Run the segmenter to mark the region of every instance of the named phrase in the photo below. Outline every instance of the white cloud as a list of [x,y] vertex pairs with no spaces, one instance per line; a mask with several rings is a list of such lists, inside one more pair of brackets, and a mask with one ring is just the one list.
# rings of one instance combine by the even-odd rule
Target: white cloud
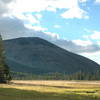
[[77,7],[74,7],[65,12],[61,15],[63,18],[72,18],[70,19],[77,18],[82,19],[82,18],[86,19],[90,18],[87,16],[87,12],[86,12],[83,10]]
[[56,39],[56,41],[50,41],[57,45],[63,48],[72,52],[80,54],[78,53],[91,53],[95,52],[100,51],[100,48],[98,44],[94,44],[92,41],[88,40],[83,40],[85,41],[81,40],[76,40],[70,41],[62,39]]
[[[70,5],[70,7],[66,9],[66,11],[62,14],[61,15],[62,17],[67,19],[68,18],[77,18],[82,19],[80,18],[88,19],[89,18],[87,14],[87,12],[80,8],[78,3],[80,2],[77,0],[71,0]],[[80,3],[82,2],[81,0]]]
[[47,7],[46,10],[49,11],[56,12],[56,9],[53,7]]
[[39,22],[32,14],[28,14],[24,17],[26,17],[26,21],[27,20],[31,23],[29,24],[39,23]]
[[97,44],[100,45],[100,41],[97,41]]
[[86,28],[84,28],[84,31],[88,33],[91,33],[93,31]]
[[0,16],[2,16],[6,14],[7,12],[8,14],[10,9],[11,10],[10,8],[9,10],[9,5],[12,1],[16,1],[14,0],[0,0]]
[[1,32],[8,33],[12,32],[10,33],[15,32],[13,33],[17,32],[16,33],[20,31],[25,30],[25,28],[22,20],[20,20],[16,18],[13,18],[4,17],[0,18],[0,32],[3,33]]
[[14,9],[12,6],[12,10],[13,8],[15,12],[21,12],[19,13],[26,12],[38,12],[42,11],[46,9],[48,5],[46,1],[47,0],[16,0],[16,3],[14,5]]
[[54,28],[61,28],[61,26],[59,25],[54,25]]
[[49,32],[45,32],[46,34],[51,36],[52,38],[52,40],[56,41],[54,40],[59,39],[59,35],[56,33]]
[[[61,9],[65,8],[66,9],[71,8],[71,5],[74,5],[72,4],[76,2],[72,2],[73,0],[68,1],[70,0],[53,0],[49,2],[51,8],[52,7],[56,9],[57,8]],[[74,1],[75,1],[76,0],[74,0]]]
[[34,36],[43,38],[48,40],[52,40],[58,38],[59,37],[58,34],[49,32],[41,32],[43,31],[47,31],[47,28],[44,28],[40,26],[32,26],[28,24],[24,25],[23,21],[13,17],[14,18],[3,17],[5,18],[0,18],[0,33],[2,33],[3,39],[10,39],[20,37]]
[[87,0],[78,0],[81,2],[87,2]]
[[90,39],[100,39],[100,32],[98,31],[93,31],[93,33],[90,37],[92,38]]
[[73,40],[74,43],[81,46],[86,46],[94,44],[91,42],[93,41],[87,40],[83,40],[77,39],[79,40]]
[[100,3],[100,0],[96,0],[96,3]]
[[85,29],[86,32],[90,34],[91,35],[84,35],[83,38],[85,38],[85,39],[94,41],[95,39],[96,44],[100,46],[100,31],[94,30],[95,31],[91,30]]
[[36,31],[47,31],[49,29],[45,28],[44,28],[40,26],[33,26],[29,24],[26,24],[25,27],[29,29],[32,29]]
[[3,39],[8,39],[12,38],[21,37],[24,35],[25,35],[26,30],[27,31],[25,27],[24,26],[23,21],[16,18],[11,19],[13,18],[3,17],[5,18],[0,18],[0,33],[3,35]]
[[9,8],[12,10],[11,13],[11,14],[16,16],[16,14],[21,14],[25,12],[31,12],[29,13],[34,12],[39,12],[47,10],[47,11],[51,11],[56,12],[58,8],[59,9],[65,9],[66,11],[62,14],[60,15],[64,18],[86,18],[84,19],[88,18],[87,14],[88,13],[79,7],[79,3],[82,3],[86,1],[87,0],[16,0],[16,3],[13,3],[9,4]]
[[42,17],[42,15],[38,13],[34,15],[37,17],[35,18],[41,19]]
[[28,13],[24,15],[19,13],[18,15],[17,12],[15,16],[17,17],[17,18],[22,20],[26,22],[26,21],[30,24],[38,24],[39,22],[38,18],[39,20],[41,16],[39,15],[33,15],[30,13]]
[[100,63],[100,50],[99,52],[89,53],[82,53],[81,55],[86,57],[98,63],[99,65]]

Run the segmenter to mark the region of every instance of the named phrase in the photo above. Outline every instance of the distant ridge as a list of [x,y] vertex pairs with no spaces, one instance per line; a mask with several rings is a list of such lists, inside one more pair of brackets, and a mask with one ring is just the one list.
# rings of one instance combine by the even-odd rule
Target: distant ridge
[[36,37],[28,37],[26,38],[22,37],[24,38],[19,38],[15,39],[7,40],[4,41],[4,46],[5,46],[7,62],[9,66],[10,66],[12,71],[19,72],[26,72],[36,74],[41,74],[57,72],[71,74],[69,73],[74,73],[80,71],[80,70],[84,72],[92,72],[97,70],[98,68],[100,71],[100,65],[99,65],[93,61],[86,58],[70,52],[63,49],[43,39]]

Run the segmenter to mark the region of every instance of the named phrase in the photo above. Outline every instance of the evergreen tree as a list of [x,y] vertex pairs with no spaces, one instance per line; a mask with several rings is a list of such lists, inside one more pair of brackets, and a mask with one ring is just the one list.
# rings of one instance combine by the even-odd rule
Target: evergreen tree
[[1,35],[0,36],[0,83],[6,83],[11,80],[11,76],[10,73],[9,68],[5,62],[4,52],[2,40]]

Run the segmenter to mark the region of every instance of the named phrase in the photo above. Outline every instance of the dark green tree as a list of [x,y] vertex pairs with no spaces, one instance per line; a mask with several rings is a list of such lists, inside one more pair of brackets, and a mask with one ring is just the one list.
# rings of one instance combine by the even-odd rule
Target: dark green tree
[[5,61],[4,52],[4,50],[1,36],[0,34],[0,83],[6,83],[10,81],[11,79],[10,71],[8,66],[7,65]]

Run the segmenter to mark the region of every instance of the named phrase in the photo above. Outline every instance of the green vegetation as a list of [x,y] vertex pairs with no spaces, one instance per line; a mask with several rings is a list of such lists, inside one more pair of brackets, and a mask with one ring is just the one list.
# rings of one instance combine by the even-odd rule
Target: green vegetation
[[100,80],[100,71],[98,70],[92,73],[87,72],[87,73],[80,71],[72,74],[58,73],[59,72],[54,73],[42,74],[39,75],[27,73],[19,72],[11,72],[11,73],[13,80]]
[[0,100],[100,100],[100,98],[95,97],[87,96],[78,95],[73,93],[63,94],[49,93],[42,93],[34,91],[24,91],[26,90],[22,91],[24,90],[10,89],[0,89]]
[[11,78],[9,68],[5,62],[4,51],[2,43],[1,35],[0,37],[0,83],[5,83],[11,80]]
[[99,65],[93,61],[90,60],[86,58],[76,54],[72,53],[57,46],[47,41],[40,38],[32,37],[28,37],[24,38],[20,38],[8,40],[4,41],[6,53],[7,62],[11,69],[11,71],[17,72],[30,73],[39,75],[40,74],[54,73],[58,72],[59,73],[72,74],[80,71],[86,73],[91,72],[89,73],[97,72],[95,71],[100,70],[100,65]]
[[[25,81],[23,81],[22,86],[19,80],[20,85],[16,85],[19,83],[14,82],[17,84],[5,85],[1,85],[0,88],[0,100],[100,100],[100,83],[98,82],[93,82],[93,83],[88,81],[86,82],[80,82],[82,81],[78,82],[64,81],[34,81],[30,83],[27,83],[25,86]],[[27,80],[26,82],[28,82]]]

